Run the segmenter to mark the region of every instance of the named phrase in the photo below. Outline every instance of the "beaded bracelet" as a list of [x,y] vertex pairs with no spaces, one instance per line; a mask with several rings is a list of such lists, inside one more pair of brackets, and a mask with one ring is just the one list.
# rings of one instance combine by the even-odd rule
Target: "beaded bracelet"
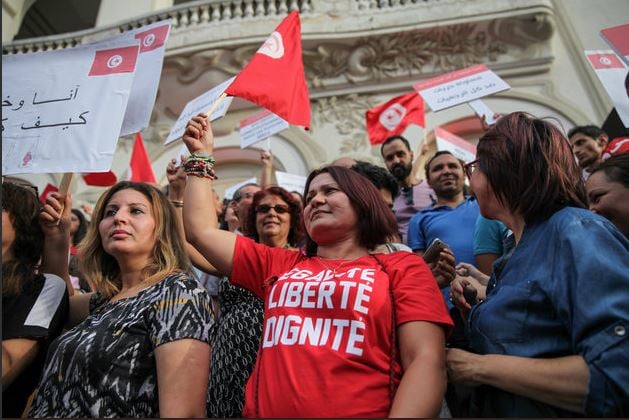
[[199,177],[206,178],[213,180],[218,179],[213,169],[215,162],[214,158],[210,155],[200,155],[192,154],[186,161],[183,166],[184,171],[187,175],[191,176],[195,176]]

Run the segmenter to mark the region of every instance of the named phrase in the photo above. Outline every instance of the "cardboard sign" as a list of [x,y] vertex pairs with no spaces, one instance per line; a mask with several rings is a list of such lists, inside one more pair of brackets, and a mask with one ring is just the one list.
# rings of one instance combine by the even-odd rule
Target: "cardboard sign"
[[622,60],[611,50],[600,50],[598,51],[585,51],[586,57],[613,103],[616,110],[625,127],[629,127],[629,102],[624,85],[624,81],[629,70]]
[[224,191],[224,198],[230,200],[232,199],[235,192],[241,187],[247,184],[254,183],[258,184],[257,183],[257,179],[256,177],[252,177],[235,185],[228,188]]
[[629,66],[629,23],[605,29],[600,32],[602,37],[625,63],[625,64]]
[[451,152],[455,157],[462,160],[466,163],[468,163],[474,160],[476,155],[476,146],[475,146],[464,139],[453,134],[439,127],[435,128],[435,135],[437,144],[437,148],[439,151],[444,150]]
[[28,54],[7,55],[3,57],[2,92],[2,174],[84,172],[107,172],[111,167],[125,111],[132,87],[139,48],[138,40],[114,46],[89,45],[68,49]]
[[290,192],[296,191],[303,195],[306,183],[307,177],[295,174],[288,173],[279,171],[275,171],[276,178],[279,186],[285,189]]
[[245,119],[240,122],[240,130],[241,148],[245,148],[268,138],[272,135],[289,128],[289,123],[280,117],[267,110],[263,110]]
[[434,112],[438,111],[476,99],[477,99],[511,88],[505,81],[484,65],[479,64],[416,83],[412,85]]
[[[185,131],[185,126],[192,117],[201,113],[206,113],[218,98],[232,82],[236,77],[232,77],[208,91],[188,102],[172,128],[164,144],[167,145],[182,137]],[[224,116],[232,102],[233,97],[225,97],[212,113],[209,121],[213,121]]]

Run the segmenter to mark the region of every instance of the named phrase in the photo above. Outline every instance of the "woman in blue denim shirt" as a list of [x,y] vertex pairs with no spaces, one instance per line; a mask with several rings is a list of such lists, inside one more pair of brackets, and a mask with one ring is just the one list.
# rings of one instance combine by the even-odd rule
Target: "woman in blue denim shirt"
[[585,416],[627,416],[629,412],[629,250],[629,241],[607,220],[588,211],[585,189],[568,141],[555,126],[522,113],[514,113],[500,119],[479,141],[476,160],[466,167],[483,216],[501,221],[515,233],[516,249],[494,267],[495,285],[485,300],[474,307],[469,316],[470,343],[474,353],[450,348],[447,358],[449,381],[476,386],[471,415],[496,417]]

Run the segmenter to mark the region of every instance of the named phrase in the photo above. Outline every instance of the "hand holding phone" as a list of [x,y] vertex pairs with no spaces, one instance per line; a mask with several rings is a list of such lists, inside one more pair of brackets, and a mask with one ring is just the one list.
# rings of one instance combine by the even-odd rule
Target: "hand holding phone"
[[438,260],[440,252],[447,247],[447,244],[439,239],[440,238],[435,238],[430,245],[426,250],[423,255],[424,261],[428,264],[436,262]]

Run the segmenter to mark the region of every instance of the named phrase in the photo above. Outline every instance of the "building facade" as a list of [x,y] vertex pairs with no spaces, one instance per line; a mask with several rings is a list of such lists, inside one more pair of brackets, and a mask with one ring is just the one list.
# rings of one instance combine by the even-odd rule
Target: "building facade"
[[[170,159],[178,154],[182,142],[163,145],[172,125],[188,101],[238,73],[287,13],[297,9],[301,14],[303,55],[312,108],[312,129],[293,127],[270,138],[275,169],[305,176],[313,169],[343,155],[382,164],[379,147],[370,145],[365,128],[365,112],[370,108],[411,90],[414,82],[482,62],[511,84],[511,89],[483,99],[496,112],[526,111],[541,117],[553,117],[567,132],[572,126],[589,123],[601,124],[613,106],[584,57],[584,49],[609,49],[598,34],[601,29],[628,22],[629,2],[622,0],[212,0],[183,1],[163,0],[102,0],[96,3],[94,27],[75,32],[14,40],[37,1],[3,0],[3,55],[72,47],[163,19],[173,19],[157,98],[149,127],[142,133],[159,182],[166,185],[165,167]],[[260,173],[259,148],[239,149],[239,121],[260,109],[245,100],[235,99],[226,116],[214,123],[219,193],[228,187]],[[405,133],[416,150],[435,151],[433,128],[440,126],[475,143],[482,130],[470,107],[463,105],[435,113],[427,109],[427,129],[411,125]],[[134,139],[123,137],[119,142],[112,170],[122,179],[125,175]],[[94,202],[103,189],[84,186],[79,179],[74,187],[75,202]],[[22,176],[39,187],[60,182],[61,173]],[[419,158],[415,167],[423,166]]]

